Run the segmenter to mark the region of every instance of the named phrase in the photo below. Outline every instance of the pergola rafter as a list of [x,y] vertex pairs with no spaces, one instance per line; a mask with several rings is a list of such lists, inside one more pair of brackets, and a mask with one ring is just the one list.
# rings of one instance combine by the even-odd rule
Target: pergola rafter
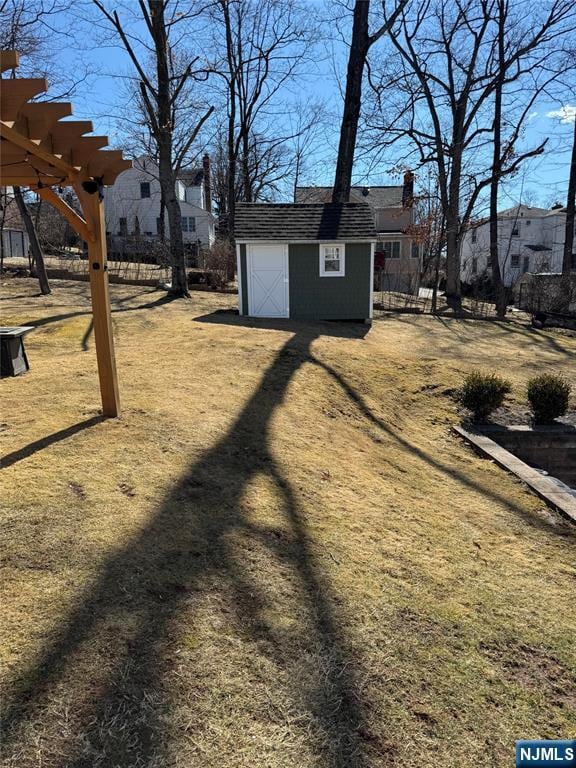
[[[119,399],[112,330],[108,285],[105,223],[103,205],[103,187],[114,183],[118,174],[130,167],[131,162],[123,158],[121,151],[101,149],[109,144],[106,136],[86,136],[94,130],[91,121],[62,121],[72,114],[72,104],[30,101],[47,90],[47,82],[40,78],[11,78],[0,79],[0,186],[28,186],[60,212],[88,246],[88,258],[95,340],[103,411],[106,416],[119,416]],[[72,186],[80,202],[82,215],[73,210],[52,188]],[[0,72],[13,71],[19,64],[18,52],[0,50]]]

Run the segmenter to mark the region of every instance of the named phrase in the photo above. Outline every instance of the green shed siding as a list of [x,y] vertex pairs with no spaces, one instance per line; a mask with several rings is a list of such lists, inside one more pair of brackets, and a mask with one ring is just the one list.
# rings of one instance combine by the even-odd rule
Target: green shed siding
[[248,298],[248,284],[247,269],[246,246],[244,243],[239,246],[240,250],[241,289],[241,298],[240,315],[249,315]]
[[289,297],[290,317],[296,319],[325,320],[368,319],[370,314],[371,260],[371,243],[345,243],[345,277],[320,277],[319,260],[319,244],[289,244]]

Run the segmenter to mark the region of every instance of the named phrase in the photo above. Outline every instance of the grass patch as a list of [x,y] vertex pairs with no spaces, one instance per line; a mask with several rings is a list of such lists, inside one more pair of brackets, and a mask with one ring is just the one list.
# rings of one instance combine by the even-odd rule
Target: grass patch
[[505,370],[518,392],[547,365],[573,380],[576,339],[532,330],[521,322],[491,323],[406,316],[378,321],[364,339],[358,326],[287,323],[272,327],[213,312],[233,305],[234,297],[196,294],[192,301],[160,302],[160,292],[112,286],[123,417],[101,421],[86,285],[56,281],[52,296],[37,298],[31,281],[12,280],[3,285],[5,324],[36,324],[27,341],[31,372],[3,383],[1,453],[12,458],[2,473],[3,586],[2,642],[3,768],[117,766],[232,768],[317,766],[346,768],[508,765],[516,739],[574,735],[576,714],[568,693],[575,675],[574,532],[510,476],[475,455],[449,432],[457,417],[451,394],[468,371],[479,367]]

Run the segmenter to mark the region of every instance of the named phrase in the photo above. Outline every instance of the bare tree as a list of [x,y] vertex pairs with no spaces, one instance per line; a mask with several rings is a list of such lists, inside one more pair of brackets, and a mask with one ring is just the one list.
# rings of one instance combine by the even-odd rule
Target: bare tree
[[[100,0],[92,0],[117,34],[136,71],[142,101],[152,136],[156,145],[162,196],[167,211],[170,234],[170,245],[172,278],[170,292],[177,296],[188,296],[185,254],[181,223],[181,212],[176,190],[176,180],[179,169],[178,159],[174,154],[174,130],[179,118],[180,99],[186,95],[186,88],[195,77],[205,75],[205,68],[199,64],[199,56],[191,57],[182,54],[176,57],[171,44],[170,35],[174,28],[197,16],[197,10],[182,11],[176,0],[138,0],[139,17],[143,22],[149,39],[139,42],[141,50],[137,50],[135,42],[136,38],[131,25],[121,20],[118,10],[109,11]],[[214,110],[210,107],[200,116],[179,152],[179,158],[185,157],[202,127]],[[153,64],[149,69],[143,61],[142,50],[151,52]]]
[[14,195],[18,208],[21,217],[27,232],[33,261],[38,279],[41,293],[45,295],[50,294],[51,290],[47,274],[42,251],[34,222],[31,217],[29,209],[24,200],[24,196],[20,187],[14,187]]
[[[380,119],[371,124],[377,133],[376,142],[383,148],[407,140],[407,156],[416,156],[420,164],[434,163],[437,169],[439,186],[446,222],[446,290],[448,302],[455,308],[460,307],[460,242],[476,203],[495,175],[500,180],[517,172],[524,161],[543,152],[545,140],[522,151],[518,146],[530,109],[526,107],[561,72],[558,63],[566,35],[573,31],[576,13],[572,0],[553,0],[544,8],[533,8],[529,15],[524,0],[515,1],[513,16],[505,2],[504,52],[498,55],[498,0],[464,0],[453,5],[434,0],[419,3],[409,2],[387,34],[392,47],[399,56],[397,67],[382,68],[379,77],[371,79],[376,95]],[[501,152],[494,154],[494,96],[499,89],[506,99],[506,137],[501,137]]]
[[[224,49],[214,64],[214,71],[224,83],[224,97],[227,108],[226,143],[227,153],[227,199],[225,204],[220,194],[220,211],[226,214],[226,225],[229,236],[233,239],[235,216],[235,203],[239,198],[250,203],[262,196],[264,176],[262,172],[267,166],[268,184],[273,173],[277,171],[278,146],[290,136],[278,133],[278,117],[275,112],[283,87],[295,78],[309,51],[314,32],[309,5],[305,8],[298,0],[217,0],[208,10],[215,36],[213,40],[216,51],[223,46],[220,40],[224,39]],[[274,126],[271,134],[268,129]]]
[[362,99],[362,87],[369,49],[389,31],[408,0],[400,0],[391,15],[371,34],[369,30],[370,0],[354,0],[352,35],[349,52],[345,93],[335,176],[332,198],[333,202],[345,202],[349,200],[353,166]]
[[569,275],[573,267],[574,234],[575,220],[576,198],[576,109],[573,118],[574,127],[569,180],[567,195],[565,232],[563,256],[562,271],[563,275]]

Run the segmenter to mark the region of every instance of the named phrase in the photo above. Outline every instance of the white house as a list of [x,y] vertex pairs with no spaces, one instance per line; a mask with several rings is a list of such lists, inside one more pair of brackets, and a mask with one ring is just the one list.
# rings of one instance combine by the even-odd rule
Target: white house
[[[559,207],[550,209],[518,205],[498,213],[498,248],[500,264],[504,285],[511,288],[524,273],[559,273],[562,269],[566,214],[565,208]],[[471,284],[490,274],[489,257],[489,221],[484,219],[470,225],[463,239],[461,253],[461,274],[463,283]],[[576,268],[576,252],[572,258],[573,268]]]
[[[157,163],[150,158],[142,157],[134,161],[133,167],[119,174],[114,185],[105,189],[106,227],[112,250],[121,248],[123,242],[139,237],[157,239],[160,233],[160,204],[161,196]],[[210,246],[215,240],[215,218],[212,212],[210,178],[210,160],[205,154],[202,168],[182,170],[176,183],[176,192],[180,203],[184,244]],[[165,212],[165,234],[169,238],[168,216]]]

